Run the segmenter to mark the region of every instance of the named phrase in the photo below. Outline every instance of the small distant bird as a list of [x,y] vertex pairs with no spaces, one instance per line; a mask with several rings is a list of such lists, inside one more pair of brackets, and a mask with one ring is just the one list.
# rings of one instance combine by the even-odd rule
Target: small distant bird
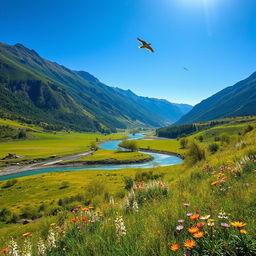
[[182,68],[186,71],[189,71],[189,69],[185,67]]
[[148,43],[138,38],[137,39],[142,45],[138,47],[142,49],[143,48],[147,49],[148,50],[153,53],[154,51],[152,47],[151,46],[150,47],[151,43]]

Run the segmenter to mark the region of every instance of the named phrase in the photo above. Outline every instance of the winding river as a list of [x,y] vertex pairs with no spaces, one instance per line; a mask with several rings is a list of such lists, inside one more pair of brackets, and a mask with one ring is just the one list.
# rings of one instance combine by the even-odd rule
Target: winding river
[[[144,163],[126,164],[118,164],[113,165],[109,164],[104,165],[77,167],[53,167],[37,169],[16,173],[3,176],[0,176],[0,180],[5,180],[13,178],[23,177],[37,174],[41,174],[51,172],[73,171],[86,170],[114,170],[132,168],[150,168],[158,166],[166,166],[179,164],[183,161],[180,157],[165,154],[157,153],[147,152],[147,154],[152,156],[153,160]],[[107,150],[116,150],[121,140],[117,140],[115,141],[110,141],[100,144],[100,148]],[[144,134],[138,133],[134,135],[129,134],[130,140],[140,139],[144,137]]]

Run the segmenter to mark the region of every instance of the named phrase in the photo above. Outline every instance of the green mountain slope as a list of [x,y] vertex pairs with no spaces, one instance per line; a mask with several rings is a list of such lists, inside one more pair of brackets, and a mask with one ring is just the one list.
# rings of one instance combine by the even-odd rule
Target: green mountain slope
[[252,115],[256,115],[256,73],[254,73],[246,79],[239,82],[233,86],[224,89],[210,97],[198,104],[189,112],[185,115],[178,121],[174,124],[177,125],[206,121],[229,117]]
[[127,128],[141,126],[157,127],[170,124],[179,119],[185,113],[175,104],[165,101],[140,97],[132,93],[132,95],[125,94],[123,90],[119,90],[105,85],[88,73],[83,71],[72,71],[63,66],[40,57],[34,50],[28,49],[19,43],[14,46],[0,43],[0,97],[4,99],[0,105],[0,111],[1,115],[14,115],[15,117],[32,119],[37,122],[46,122],[54,125],[63,126],[68,128],[89,131],[105,131],[109,130],[113,131],[117,128]]

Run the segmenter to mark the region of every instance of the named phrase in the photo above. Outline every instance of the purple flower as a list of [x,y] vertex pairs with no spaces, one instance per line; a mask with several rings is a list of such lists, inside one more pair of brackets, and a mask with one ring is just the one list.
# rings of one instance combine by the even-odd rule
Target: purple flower
[[231,226],[229,224],[225,223],[221,223],[221,226],[225,228],[229,228]]
[[191,205],[189,203],[185,203],[183,204],[185,207],[189,207]]
[[186,214],[188,218],[189,217],[193,215],[193,213],[188,213]]
[[178,222],[179,223],[183,223],[185,221],[183,219],[179,219]]
[[176,225],[176,230],[181,231],[184,227],[185,226],[179,225],[177,227]]

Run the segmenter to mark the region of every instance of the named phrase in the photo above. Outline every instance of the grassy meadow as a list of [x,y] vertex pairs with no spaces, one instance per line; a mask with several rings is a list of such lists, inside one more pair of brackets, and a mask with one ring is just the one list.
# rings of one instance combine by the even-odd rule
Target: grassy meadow
[[[1,220],[0,239],[0,246],[12,252],[15,242],[20,253],[29,251],[33,255],[110,255],[155,256],[180,255],[214,255],[219,256],[256,255],[255,209],[256,187],[256,132],[255,125],[251,123],[253,129],[247,129],[248,124],[236,126],[228,125],[215,127],[187,137],[182,149],[180,140],[141,140],[137,141],[139,147],[181,153],[186,156],[184,163],[180,165],[145,169],[135,169],[104,171],[94,170],[50,173],[20,178],[7,186],[7,181],[0,182],[0,196],[5,199],[0,201],[0,216]],[[25,225],[11,222],[15,215],[30,219],[31,223]],[[105,159],[104,151],[99,150],[93,157]],[[4,215],[3,209],[8,209],[10,214]],[[212,150],[211,144],[219,145]],[[15,240],[10,243],[12,236]]]

